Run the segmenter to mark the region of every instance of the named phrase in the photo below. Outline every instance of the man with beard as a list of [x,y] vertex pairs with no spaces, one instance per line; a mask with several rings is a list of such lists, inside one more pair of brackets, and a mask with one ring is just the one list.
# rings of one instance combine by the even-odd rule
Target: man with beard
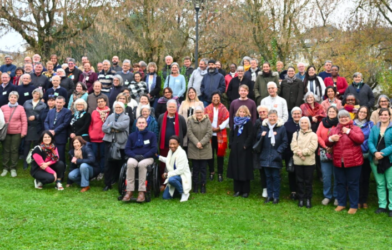
[[33,72],[33,67],[31,63],[26,63],[24,66],[24,72],[28,74],[32,74]]
[[79,78],[82,73],[82,71],[80,69],[76,68],[75,61],[75,59],[71,58],[68,61],[68,67],[65,71],[67,77],[71,79],[74,83],[75,86],[79,80]]
[[209,105],[211,103],[212,97],[212,93],[218,90],[221,94],[225,92],[226,88],[224,78],[224,76],[218,72],[218,69],[216,69],[216,64],[215,60],[209,60],[208,63],[208,73],[204,75],[201,85],[200,89],[201,93],[202,94],[201,99],[203,102],[205,107]]
[[188,89],[191,87],[193,87],[196,91],[199,98],[200,100],[202,94],[200,90],[202,80],[204,75],[207,74],[207,67],[208,61],[206,58],[202,58],[199,63],[199,67],[195,70],[192,73],[189,80],[188,85]]
[[267,86],[268,82],[274,82],[277,84],[278,88],[278,93],[279,95],[280,88],[279,81],[279,77],[277,72],[273,72],[272,73],[270,64],[268,62],[264,62],[262,67],[262,71],[259,71],[254,88],[254,92],[256,101],[256,103],[260,103],[262,99],[268,96],[269,96],[268,89],[267,91]]
[[119,66],[119,57],[117,56],[113,56],[112,61],[112,65],[111,70],[116,71],[114,72],[118,72],[122,70],[121,66]]

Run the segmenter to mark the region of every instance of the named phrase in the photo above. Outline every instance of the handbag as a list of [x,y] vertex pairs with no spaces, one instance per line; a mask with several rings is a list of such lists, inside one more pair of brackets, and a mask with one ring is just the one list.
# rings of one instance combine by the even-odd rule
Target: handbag
[[252,149],[255,154],[259,154],[261,153],[262,145],[263,136],[261,136],[259,140],[253,145]]
[[120,160],[122,159],[121,155],[120,148],[115,139],[114,140],[115,136],[113,136],[113,140],[111,146],[110,145],[109,155],[109,159],[112,160]]
[[294,166],[294,162],[293,157],[290,157],[290,159],[288,163],[286,163],[286,171],[290,173],[293,173],[295,171]]
[[8,129],[9,122],[11,121],[13,115],[17,108],[18,107],[15,107],[9,119],[8,123],[5,123],[3,127],[0,131],[0,141],[4,141],[6,137]]
[[320,150],[320,158],[321,162],[327,162],[332,161],[333,157],[332,159],[332,155],[327,152],[326,149],[322,148]]

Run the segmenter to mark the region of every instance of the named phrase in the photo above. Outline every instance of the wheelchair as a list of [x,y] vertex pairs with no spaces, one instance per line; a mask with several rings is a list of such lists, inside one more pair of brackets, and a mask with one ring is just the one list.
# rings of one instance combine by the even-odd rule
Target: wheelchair
[[[147,169],[146,183],[145,202],[150,202],[153,195],[156,197],[159,197],[160,193],[159,174],[159,170],[158,165],[155,161],[153,164],[148,166]],[[118,190],[120,195],[118,198],[119,201],[121,201],[125,195],[126,191],[127,183],[126,177],[127,171],[127,163],[124,163],[120,171],[118,183]],[[139,168],[135,168],[135,191],[138,191],[139,176],[138,172]],[[132,197],[130,201],[132,201],[136,202],[136,197]]]

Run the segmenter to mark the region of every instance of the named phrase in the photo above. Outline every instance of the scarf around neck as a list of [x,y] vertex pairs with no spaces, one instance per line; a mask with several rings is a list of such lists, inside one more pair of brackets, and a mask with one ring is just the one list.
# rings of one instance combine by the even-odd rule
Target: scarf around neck
[[296,76],[295,75],[292,77],[287,76],[289,75],[285,75],[285,79],[286,79],[288,83],[293,83],[294,81],[295,79],[296,81]]
[[268,120],[267,124],[269,129],[268,136],[270,138],[271,144],[273,147],[275,144],[275,139],[274,130],[273,130],[277,123],[276,123],[273,125],[270,124]]
[[8,106],[12,108],[15,107],[17,107],[19,105],[17,101],[15,104],[10,104],[12,103],[8,102]]
[[324,118],[323,117],[322,122],[324,127],[326,128],[330,128],[336,126],[337,126],[338,122],[339,122],[337,117],[336,117],[332,119],[331,120],[328,116]]
[[355,119],[354,121],[355,125],[361,128],[365,125],[367,124],[367,120],[365,119],[362,121],[358,120],[360,119]]
[[251,76],[251,81],[255,82],[257,77],[256,70],[257,72],[258,68],[252,69],[254,68],[250,68]]
[[100,117],[101,121],[102,119],[103,124],[107,118],[110,111],[110,108],[106,106],[105,108],[101,109],[97,107],[96,110],[99,113]]
[[[167,110],[164,114],[162,122],[161,136],[159,137],[161,138],[160,145],[160,149],[164,149],[165,147],[165,142],[166,132],[167,120],[168,114]],[[179,117],[177,111],[175,114],[175,124],[174,122],[175,135],[179,136],[179,129],[180,131],[179,122]]]
[[238,127],[237,137],[238,136],[242,134],[244,125],[250,120],[250,117],[241,117],[237,116],[235,117],[234,118],[234,129],[236,129]]
[[137,140],[135,144],[136,148],[140,148],[143,147],[144,143],[144,138],[143,138],[148,132],[147,128],[142,131],[136,130],[137,136]]
[[52,161],[58,161],[59,159],[59,157],[56,152],[56,148],[54,144],[52,142],[51,144],[47,146],[43,143],[41,143],[40,146],[43,152],[44,151],[46,153],[47,157],[48,158]]

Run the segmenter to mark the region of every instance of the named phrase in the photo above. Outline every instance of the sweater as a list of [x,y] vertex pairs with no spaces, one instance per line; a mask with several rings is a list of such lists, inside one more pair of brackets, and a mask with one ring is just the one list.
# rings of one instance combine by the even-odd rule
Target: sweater
[[[68,104],[68,109],[71,109],[71,105],[73,105],[74,101],[74,95],[73,93],[70,97]],[[79,99],[82,99],[86,101],[87,104],[88,93],[87,92],[83,94]]]
[[202,95],[201,90],[200,91],[202,81],[205,74],[207,74],[207,69],[203,70],[200,69],[200,67],[193,71],[190,77],[188,84],[188,90],[191,86],[192,87],[196,90],[198,96],[200,96]]
[[175,97],[179,97],[179,98],[183,97],[186,90],[186,83],[185,79],[183,75],[179,75],[175,77],[171,75],[168,75],[165,81],[164,88],[169,87],[172,89],[174,98]]
[[31,81],[36,88],[40,87],[44,90],[43,91],[49,88],[50,84],[48,79],[45,75],[41,74],[38,77],[36,73],[31,73]]
[[4,73],[8,73],[10,75],[11,79],[15,77],[16,65],[10,64],[5,64],[1,66],[0,67],[0,72]]
[[[7,134],[20,134],[23,138],[27,133],[27,128],[28,126],[26,114],[24,109],[23,106],[19,105],[15,108],[12,108],[7,105],[9,104],[1,106],[1,109],[3,113],[5,122],[9,124],[7,130]],[[11,122],[10,119],[11,113],[15,110],[14,114],[12,116]]]
[[324,80],[325,79],[328,77],[331,77],[332,76],[331,73],[328,73],[325,71],[321,72],[317,75],[320,77]]
[[[315,152],[318,146],[318,139],[316,133],[312,132],[310,129],[304,133],[301,129],[299,132],[294,132],[292,140],[290,146],[294,154],[293,155],[294,164],[297,165],[302,166],[306,166],[315,165],[316,162],[315,157]],[[303,153],[302,154],[305,158],[305,160],[302,160],[298,155],[299,153]],[[298,133],[298,138],[297,136]]]
[[109,105],[109,103],[108,96],[105,94],[101,92],[97,95],[96,96],[94,92],[90,94],[89,94],[87,98],[88,109],[88,113],[90,113],[90,114],[96,109],[98,104],[97,103],[99,97],[103,97],[105,100],[107,105]]
[[98,79],[101,83],[102,84],[102,88],[101,91],[107,93],[109,93],[112,86],[113,80],[113,76],[116,75],[116,72],[110,69],[111,70],[106,71],[102,70],[98,75]]
[[[97,73],[93,72],[92,72],[90,76],[86,77],[86,85],[88,93],[92,93],[93,91],[93,83],[98,80],[98,76]],[[81,73],[79,77],[79,82],[84,82],[84,79],[85,77],[82,71],[82,75]]]
[[28,100],[32,99],[32,93],[35,88],[35,87],[32,83],[28,83],[30,84],[24,85],[24,84],[17,86],[17,91],[19,95],[18,102],[18,104],[23,105]]
[[324,100],[321,104],[326,114],[328,109],[331,105],[332,104],[334,104],[337,109],[339,110],[343,109],[342,103],[340,99],[335,98],[333,102],[334,103],[330,103],[329,99]]
[[257,118],[257,110],[256,105],[254,101],[248,98],[248,99],[245,100],[237,99],[231,102],[230,108],[229,111],[230,116],[229,125],[231,129],[233,129],[234,119],[234,118],[239,107],[243,105],[247,106],[249,110],[250,111],[252,124],[254,124]]
[[43,97],[46,103],[47,102],[49,97],[52,96],[56,98],[57,96],[61,96],[65,98],[65,103],[66,101],[65,107],[67,107],[68,94],[67,90],[62,87],[55,88],[57,89],[51,88],[47,89]]
[[129,71],[126,73],[125,73],[121,70],[122,71],[118,71],[117,74],[121,76],[123,80],[123,83],[125,87],[128,87],[131,82],[134,81],[134,74],[130,71]]
[[17,91],[17,86],[13,85],[10,81],[4,88],[2,83],[1,85],[0,83],[0,106],[2,106],[8,104],[9,100],[8,101],[9,93],[13,91]]
[[269,110],[276,110],[278,114],[278,117],[284,121],[282,122],[286,122],[287,121],[289,116],[288,113],[288,109],[286,100],[281,97],[277,96],[273,97],[269,96],[262,99],[261,104],[267,106]]
[[134,132],[129,135],[125,148],[125,152],[126,156],[133,158],[137,155],[143,155],[144,158],[154,158],[156,153],[158,152],[156,135],[152,132],[151,131],[147,131],[144,135],[142,133],[143,141],[143,146],[141,147],[136,147],[136,143],[138,138],[138,132]]

